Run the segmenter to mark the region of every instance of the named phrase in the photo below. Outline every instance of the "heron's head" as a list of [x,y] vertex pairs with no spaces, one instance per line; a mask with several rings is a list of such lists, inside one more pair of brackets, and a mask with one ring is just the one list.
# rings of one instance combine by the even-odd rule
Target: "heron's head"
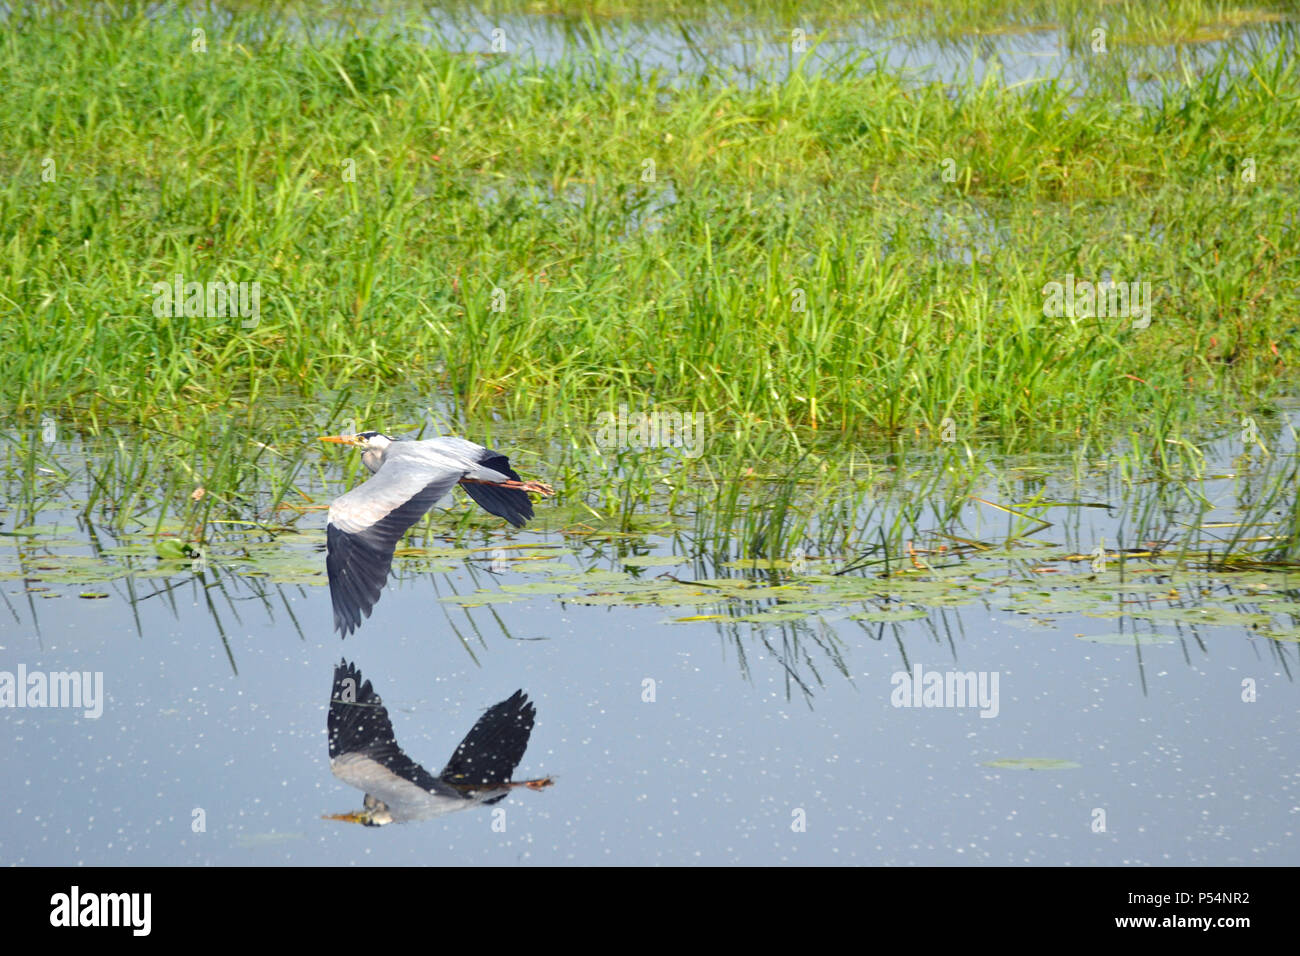
[[363,802],[364,809],[344,814],[326,815],[321,818],[344,822],[357,823],[367,826],[374,827],[382,826],[393,822],[393,816],[387,804],[371,794],[367,793]]
[[386,807],[382,809],[367,809],[343,814],[323,815],[322,819],[332,820],[351,823],[356,823],[371,827],[378,827],[394,822]]
[[319,440],[349,445],[362,449],[362,463],[372,473],[377,472],[383,463],[387,449],[397,440],[376,431],[367,431],[355,435],[323,436]]
[[368,431],[354,435],[322,436],[319,440],[329,442],[350,445],[368,451],[376,451],[381,452],[388,448],[396,439],[376,431]]

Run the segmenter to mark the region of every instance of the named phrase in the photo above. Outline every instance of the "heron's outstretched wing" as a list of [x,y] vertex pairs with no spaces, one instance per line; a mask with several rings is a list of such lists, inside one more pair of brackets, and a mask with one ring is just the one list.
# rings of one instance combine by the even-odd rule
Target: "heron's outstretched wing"
[[[467,494],[483,509],[510,522],[514,527],[521,527],[534,517],[533,505],[527,493],[521,490],[502,488],[497,486],[471,483],[461,485]],[[517,481],[522,480],[516,471],[512,469],[506,456],[484,448],[478,463],[483,467]]]
[[[480,718],[458,746],[439,776],[442,780],[461,788],[509,782],[527,747],[534,724],[536,710],[522,690],[518,690],[509,698],[492,706]],[[505,797],[499,797],[485,802],[492,803]]]
[[455,801],[466,798],[452,788],[445,786],[421,766],[412,761],[397,745],[387,710],[369,681],[364,681],[354,664],[343,660],[335,668],[328,718],[329,753],[332,771],[338,778],[386,804],[397,818],[417,807],[431,803],[430,793]]
[[346,636],[358,627],[378,600],[390,570],[394,548],[402,535],[446,494],[465,473],[453,464],[440,465],[440,470],[418,460],[391,455],[378,472],[360,486],[336,499],[330,506],[327,530],[327,569],[336,628]]

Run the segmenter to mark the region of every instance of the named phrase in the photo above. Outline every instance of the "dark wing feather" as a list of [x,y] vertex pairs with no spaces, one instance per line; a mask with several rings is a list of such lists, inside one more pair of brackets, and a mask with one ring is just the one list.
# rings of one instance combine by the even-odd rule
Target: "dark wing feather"
[[[534,516],[532,501],[526,492],[516,489],[508,489],[490,485],[470,483],[460,485],[478,505],[490,513],[503,518],[516,527],[521,527]],[[521,481],[520,476],[510,466],[506,456],[484,448],[478,464],[502,474],[515,481]]]
[[[443,497],[460,475],[438,477],[406,499],[403,487],[388,479],[386,471],[382,470],[367,482],[340,498],[332,505],[327,533],[327,569],[333,607],[335,628],[346,636],[360,626],[363,616],[368,617],[379,598],[390,571],[394,549],[403,534]],[[344,530],[350,524],[335,515],[345,515],[351,502],[362,502],[372,511],[392,506],[377,520],[360,530]]]
[[386,708],[368,680],[363,682],[360,672],[353,664],[343,660],[336,666],[328,716],[329,754],[332,762],[345,755],[360,755],[376,762],[394,774],[426,791],[447,792],[429,772],[409,758],[398,746]]
[[488,709],[480,718],[458,746],[439,776],[443,780],[461,787],[509,782],[527,747],[534,724],[536,709],[520,689],[510,697]]

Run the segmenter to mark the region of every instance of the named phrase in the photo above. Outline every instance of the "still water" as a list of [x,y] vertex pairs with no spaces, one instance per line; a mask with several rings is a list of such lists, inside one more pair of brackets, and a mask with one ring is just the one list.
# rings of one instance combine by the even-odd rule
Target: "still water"
[[[1300,797],[1297,583],[1285,573],[1217,580],[1134,560],[1099,571],[1057,559],[1116,529],[1111,512],[1086,508],[1078,525],[1047,528],[1027,551],[989,552],[946,567],[935,555],[881,580],[878,568],[836,576],[850,562],[821,556],[780,573],[710,564],[652,536],[628,550],[547,521],[545,502],[532,529],[489,528],[404,558],[370,619],[345,642],[332,632],[320,512],[308,513],[251,565],[249,547],[217,549],[198,565],[161,559],[148,547],[116,543],[56,505],[20,529],[8,507],[0,512],[0,672],[102,674],[103,699],[83,707],[0,707],[5,809],[0,816],[0,861],[9,864],[719,864],[1296,864]],[[400,747],[435,774],[483,710],[522,688],[536,705],[536,726],[514,778],[553,776],[553,787],[429,821],[370,829],[320,818],[361,808],[361,794],[330,774],[326,725],[335,665],[346,658],[383,696]],[[937,694],[925,675],[968,675],[975,699]],[[972,501],[966,534],[990,539],[1000,516]],[[452,515],[435,508],[434,529]]]

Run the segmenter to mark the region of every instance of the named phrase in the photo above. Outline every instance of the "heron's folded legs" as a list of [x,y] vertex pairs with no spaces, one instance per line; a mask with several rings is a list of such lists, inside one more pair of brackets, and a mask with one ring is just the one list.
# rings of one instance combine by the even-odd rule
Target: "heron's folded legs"
[[462,478],[459,483],[473,483],[537,493],[546,496],[555,495],[553,488],[543,483],[535,481],[522,481],[508,480],[500,482],[468,478]]
[[483,791],[506,790],[522,787],[538,790],[554,785],[553,777],[545,777],[521,781],[514,781],[498,783],[476,784],[464,784],[447,782],[454,788],[467,791]]

